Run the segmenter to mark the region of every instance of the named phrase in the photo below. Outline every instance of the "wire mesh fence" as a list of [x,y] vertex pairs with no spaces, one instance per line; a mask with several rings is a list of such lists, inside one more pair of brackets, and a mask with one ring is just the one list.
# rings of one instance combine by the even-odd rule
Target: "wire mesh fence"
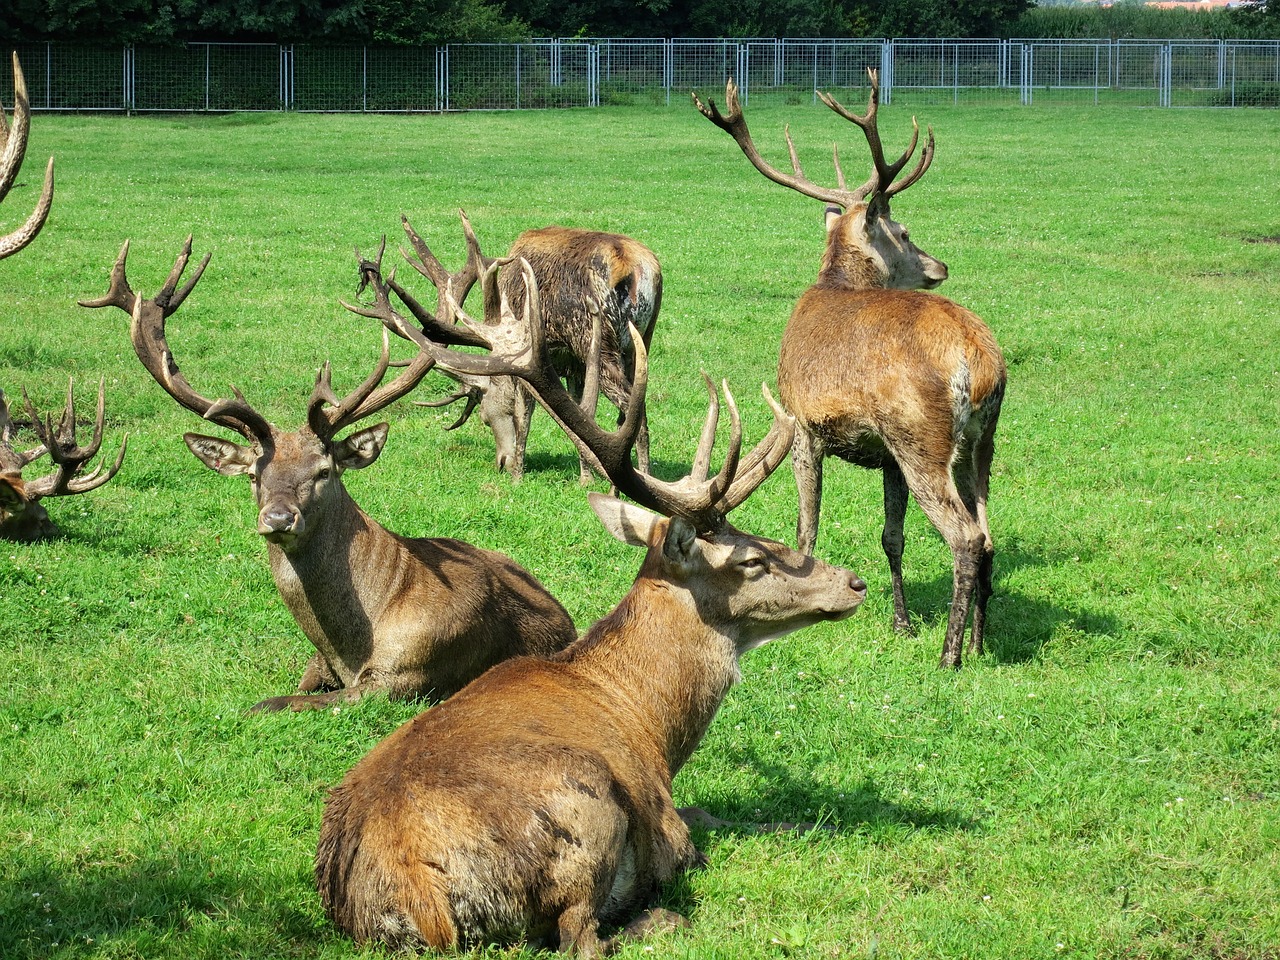
[[735,77],[746,100],[775,98],[791,104],[815,100],[818,89],[848,94],[866,89],[866,68],[879,69],[882,100],[915,103],[1005,102],[1014,104],[1107,103],[1147,106],[1280,107],[1280,41],[1048,40],[646,40],[601,38],[427,47],[195,43],[173,47],[92,48],[55,42],[18,47],[34,110],[235,112],[239,111],[426,112],[481,109],[496,110],[668,103],[694,89],[711,93]]

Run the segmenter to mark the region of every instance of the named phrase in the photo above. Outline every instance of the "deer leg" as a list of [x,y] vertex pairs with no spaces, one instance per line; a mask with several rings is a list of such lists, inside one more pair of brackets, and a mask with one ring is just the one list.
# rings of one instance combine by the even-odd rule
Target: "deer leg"
[[947,543],[953,555],[953,593],[940,667],[960,669],[963,639],[979,573],[986,538],[975,517],[970,511],[951,476],[938,477],[912,470],[910,466],[900,462],[909,487],[925,514]]
[[558,952],[571,953],[582,958],[591,958],[608,955],[614,951],[610,943],[602,943],[598,936],[598,920],[590,903],[583,901],[574,904],[562,911],[558,919],[558,927],[559,939]]
[[822,485],[822,466],[824,454],[819,439],[806,427],[797,422],[792,449],[793,470],[799,496],[799,511],[797,529],[797,547],[803,553],[812,555],[816,544],[819,520]]
[[306,666],[297,688],[297,694],[310,694],[338,689],[342,686],[334,675],[328,663],[321,654],[317,652],[311,657]]
[[883,549],[890,567],[894,609],[894,630],[909,635],[913,632],[906,606],[902,572],[902,559],[904,551],[904,523],[909,491],[907,482],[897,462],[888,458],[882,470],[885,520],[881,540]]
[[517,382],[515,387],[514,420],[514,449],[510,469],[513,482],[517,483],[522,480],[526,454],[527,443],[533,410],[535,404],[526,386],[521,382]]
[[974,501],[976,518],[984,537],[982,556],[976,585],[972,627],[968,649],[971,654],[980,655],[983,651],[987,603],[993,592],[992,580],[993,574],[994,546],[990,531],[987,507],[991,467],[994,451],[994,435],[995,425],[994,420],[986,426],[974,452]]

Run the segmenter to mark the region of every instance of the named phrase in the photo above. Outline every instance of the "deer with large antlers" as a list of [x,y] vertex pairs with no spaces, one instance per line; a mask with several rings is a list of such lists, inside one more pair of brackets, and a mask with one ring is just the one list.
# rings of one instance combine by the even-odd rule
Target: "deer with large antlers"
[[[23,390],[24,406],[40,445],[26,451],[14,448],[17,430],[3,393],[0,389],[0,539],[29,541],[56,535],[57,529],[40,503],[43,498],[84,493],[106,484],[118,471],[125,455],[127,436],[113,465],[109,469],[104,462],[87,474],[83,467],[95,457],[102,443],[105,414],[103,383],[99,385],[97,412],[92,443],[83,448],[76,440],[73,386],[69,381],[66,405],[55,430],[52,419],[41,417]],[[28,140],[30,111],[25,80],[16,52],[12,58],[16,99],[11,125],[0,108],[0,201],[4,200],[14,184],[25,155]],[[43,228],[52,204],[54,160],[49,158],[43,187],[35,208],[22,226],[0,238],[0,260],[25,248]],[[23,478],[23,469],[47,452],[56,469],[51,474],[32,480]]]
[[[659,261],[650,249],[626,235],[554,226],[521,232],[506,256],[529,261],[540,290],[542,320],[553,366],[568,383],[571,394],[581,400],[586,377],[594,314],[603,314],[602,336],[596,361],[602,393],[622,412],[632,393],[635,350],[629,330],[637,328],[645,349],[649,349],[662,298],[662,276]],[[477,407],[495,437],[498,470],[508,472],[516,483],[523,477],[526,443],[534,404],[518,379],[451,373],[462,388],[433,407],[464,399],[463,413],[448,429],[460,427]],[[462,213],[468,253],[463,269],[449,273],[405,217],[401,220],[415,254],[401,251],[410,264],[433,283],[438,292],[438,317],[446,323],[453,319],[443,293],[447,291],[461,305],[484,267],[492,262],[480,254],[471,225]],[[524,297],[524,284],[518,271],[500,273],[498,288],[519,311]],[[647,422],[642,419],[636,437],[636,457],[641,470],[649,470],[649,440]],[[590,476],[584,461],[579,472],[584,484]],[[485,311],[491,314],[497,305],[489,304]]]
[[[76,441],[73,383],[69,382],[65,407],[56,427],[51,417],[42,417],[23,391],[24,406],[39,445],[25,452],[14,447],[17,432],[4,393],[0,390],[0,539],[31,541],[56,535],[57,530],[40,500],[49,497],[77,495],[96,489],[114,477],[123,462],[127,445],[127,435],[114,462],[109,468],[105,460],[87,474],[83,469],[97,454],[102,444],[105,414],[104,383],[99,384],[97,410],[92,441],[85,447]],[[23,468],[47,453],[54,465],[53,473],[32,480],[22,478]]]
[[797,419],[793,462],[799,493],[798,541],[801,550],[812,553],[817,536],[824,456],[831,455],[883,472],[885,516],[882,545],[891,569],[895,629],[911,631],[902,585],[903,523],[910,492],[953,553],[953,592],[940,665],[959,668],[965,631],[972,610],[968,652],[981,654],[994,557],[987,506],[995,431],[1007,380],[1003,356],[988,327],[975,314],[947,299],[927,292],[947,279],[947,266],[915,246],[905,227],[890,218],[890,199],[921,179],[935,155],[932,129],[915,167],[899,177],[915,150],[919,133],[916,123],[908,148],[892,163],[886,161],[877,126],[878,86],[876,71],[869,71],[871,86],[867,113],[856,115],[827,94],[818,94],[827,106],[862,129],[872,154],[873,171],[867,182],[850,190],[835,153],[837,188],[822,187],[805,177],[788,130],[786,138],[793,173],[771,167],[753,144],[732,79],[726,84],[726,113],[693,95],[698,110],[732,137],[756,169],[772,181],[826,203],[826,247],[817,281],[798,300],[783,336],[777,375],[781,403]]
[[626,924],[627,935],[684,923],[674,913],[644,910],[661,883],[702,862],[683,817],[672,802],[672,781],[705,734],[724,696],[739,678],[738,659],[746,651],[805,626],[849,617],[865,597],[865,585],[854,574],[732,527],[724,516],[753,492],[788,453],[794,422],[767,394],[775,420],[766,438],[745,457],[738,409],[725,386],[732,435],[723,467],[708,477],[719,412],[718,395],[708,379],[711,403],[691,474],[679,482],[662,482],[632,467],[631,452],[647,385],[646,352],[639,334],[634,387],[620,426],[607,432],[562,386],[538,321],[537,285],[530,265],[520,264],[527,293],[520,323],[503,297],[501,323],[464,322],[494,353],[465,355],[432,344],[400,317],[386,319],[459,374],[519,377],[533,389],[585,457],[640,506],[594,492],[587,497],[611,535],[648,551],[631,590],[616,608],[566,651],[544,660],[524,658],[501,663],[446,703],[400,727],[354,767],[327,800],[317,852],[316,877],[325,911],[350,937],[397,947],[447,949],[521,937],[588,958],[610,951],[613,943],[601,939],[600,924]]
[[385,421],[338,439],[338,434],[408,393],[433,366],[432,356],[421,352],[390,382],[380,385],[390,365],[386,334],[374,373],[344,398],[334,392],[328,363],[318,373],[303,427],[287,432],[270,423],[233,388],[233,399],[210,400],[195,391],[180,371],[167,342],[164,324],[191,292],[209,262],[208,254],[184,285],[178,286],[192,252],[189,237],[162,289],[151,299],[134,292],[126,277],[127,241],[113,269],[108,294],[81,304],[90,307],[116,306],[131,315],[130,335],[138,358],[154,379],[179,405],[249,441],[247,445],[188,432],[183,438],[199,461],[224,476],[247,475],[258,505],[258,530],[265,540],[273,578],[287,606],[316,649],[293,696],[274,697],[257,704],[254,710],[311,709],[352,701],[375,690],[396,698],[447,697],[494,663],[519,654],[549,654],[576,639],[574,625],[564,609],[529,573],[504,556],[454,539],[405,537],[388,531],[360,509],[342,484],[343,471],[370,466],[380,454],[389,432]]

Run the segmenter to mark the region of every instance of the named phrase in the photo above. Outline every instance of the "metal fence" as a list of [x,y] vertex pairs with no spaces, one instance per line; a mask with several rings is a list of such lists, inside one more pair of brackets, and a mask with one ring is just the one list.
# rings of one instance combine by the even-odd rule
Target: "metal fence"
[[816,99],[815,90],[866,90],[866,67],[878,68],[884,102],[1112,103],[1153,106],[1280,106],[1280,41],[1036,40],[648,40],[593,39],[414,47],[195,43],[177,47],[92,48],[55,43],[19,46],[33,109],[71,111],[252,111],[431,112],[451,110],[592,107],[604,104],[665,104],[694,88],[713,93],[732,75],[747,98],[777,98],[790,104]]

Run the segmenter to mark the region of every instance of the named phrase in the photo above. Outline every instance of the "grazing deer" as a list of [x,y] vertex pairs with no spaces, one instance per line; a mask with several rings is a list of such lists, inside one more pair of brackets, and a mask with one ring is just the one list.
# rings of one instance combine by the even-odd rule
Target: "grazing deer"
[[[604,320],[599,363],[601,390],[621,412],[631,396],[635,349],[628,330],[637,328],[647,351],[661,304],[662,280],[660,264],[651,250],[629,236],[595,231],[551,226],[520,233],[507,257],[529,261],[539,285],[545,334],[554,367],[569,383],[571,394],[581,400],[594,315],[601,312]],[[522,478],[527,437],[534,404],[514,378],[490,378],[451,373],[463,387],[447,399],[429,405],[441,406],[462,398],[466,402],[461,416],[448,430],[460,426],[477,406],[495,438],[498,469],[508,471],[516,483]],[[443,301],[446,288],[461,305],[487,260],[480,255],[469,223],[463,215],[469,257],[461,272],[449,274],[403,216],[403,225],[417,258],[402,251],[407,260],[436,286],[441,299],[438,314],[443,321],[450,318]],[[518,311],[524,298],[523,282],[516,271],[500,274],[498,287]],[[649,470],[648,423],[642,418],[635,449],[640,469]],[[579,471],[584,484],[591,476],[584,462]]]
[[324,909],[340,929],[359,941],[380,941],[392,947],[448,949],[524,936],[588,958],[610,951],[612,943],[600,940],[599,925],[628,922],[628,935],[685,923],[675,913],[642,911],[662,883],[703,861],[671,796],[672,779],[696,748],[738,673],[740,654],[806,625],[848,617],[865,598],[865,585],[854,574],[733,528],[723,517],[753,491],[785,457],[792,439],[792,419],[764,392],[775,414],[771,431],[749,456],[741,457],[741,424],[731,395],[725,390],[733,434],[720,473],[707,479],[719,410],[715,388],[692,473],[680,482],[661,482],[632,468],[630,454],[647,379],[646,352],[638,333],[634,387],[620,427],[608,433],[564,390],[541,336],[535,278],[527,262],[523,329],[504,301],[502,325],[474,325],[496,350],[493,357],[433,351],[438,361],[468,375],[517,375],[530,385],[587,458],[629,496],[662,515],[602,494],[587,494],[593,509],[614,537],[647,550],[635,583],[620,604],[570,648],[548,659],[521,658],[498,665],[450,700],[400,727],[355,766],[327,800],[318,845],[315,873]]
[[[2,202],[14,184],[25,155],[29,130],[29,106],[27,89],[16,51],[12,57],[15,92],[15,102],[11,126],[5,123],[4,112],[0,108],[0,202]],[[47,166],[43,188],[34,210],[22,226],[6,235],[0,236],[0,260],[13,255],[30,243],[45,224],[52,204],[54,181],[54,162],[51,156]]]
[[249,446],[188,432],[183,438],[199,461],[224,476],[248,475],[258,506],[258,532],[265,538],[273,578],[287,606],[317,651],[305,669],[296,694],[263,700],[254,710],[322,708],[380,690],[395,698],[447,697],[494,663],[519,654],[549,654],[575,640],[575,627],[563,607],[528,573],[505,556],[453,539],[402,537],[383,528],[356,505],[341,481],[343,471],[367,467],[378,458],[389,431],[385,421],[338,439],[338,432],[372,415],[411,390],[433,365],[431,356],[421,353],[391,382],[379,387],[390,363],[386,336],[375,372],[343,399],[334,394],[327,362],[318,373],[302,428],[285,432],[265,420],[233,387],[234,399],[212,401],[195,392],[177,366],[165,337],[165,322],[189,295],[209,261],[209,254],[181,288],[177,288],[192,251],[189,237],[164,286],[152,299],[133,292],[126,278],[127,241],[113,269],[108,294],[83,306],[117,306],[131,315],[131,336],[136,354],[149,373],[182,407],[249,440]]
[[[106,469],[105,460],[89,473],[83,473],[84,466],[97,455],[102,442],[105,413],[104,385],[100,380],[93,440],[84,448],[76,441],[73,384],[69,381],[66,404],[56,429],[51,418],[42,418],[24,391],[23,400],[32,428],[41,443],[27,452],[14,449],[16,430],[4,393],[0,389],[0,539],[32,541],[56,535],[58,531],[41,502],[42,498],[85,493],[100,487],[114,477],[122,464],[127,446],[127,434],[112,467]],[[56,468],[51,474],[32,480],[24,480],[22,474],[25,467],[47,453]]]
[[1000,349],[987,326],[976,315],[949,300],[917,289],[936,287],[947,278],[947,267],[912,243],[905,227],[890,218],[889,200],[921,178],[933,160],[933,132],[910,174],[895,180],[917,147],[918,126],[900,159],[886,163],[877,127],[878,85],[876,72],[870,70],[871,88],[866,115],[853,114],[828,95],[818,94],[828,107],[863,130],[874,162],[870,180],[849,190],[836,153],[837,188],[825,188],[805,178],[788,131],[786,137],[794,174],[785,174],[766,163],[751,140],[732,79],[726,86],[726,114],[693,95],[699,111],[733,138],[751,162],[768,179],[826,203],[826,247],[817,281],[798,300],[783,336],[778,369],[779,398],[797,421],[793,461],[799,493],[799,549],[811,553],[816,543],[824,456],[834,455],[860,466],[882,470],[885,510],[882,544],[891,568],[895,629],[911,631],[902,586],[903,523],[909,491],[948,544],[954,558],[953,593],[940,665],[958,668],[970,606],[973,613],[969,652],[981,654],[987,602],[992,590],[993,545],[988,524],[987,503],[995,432],[1006,383],[1006,369]]

